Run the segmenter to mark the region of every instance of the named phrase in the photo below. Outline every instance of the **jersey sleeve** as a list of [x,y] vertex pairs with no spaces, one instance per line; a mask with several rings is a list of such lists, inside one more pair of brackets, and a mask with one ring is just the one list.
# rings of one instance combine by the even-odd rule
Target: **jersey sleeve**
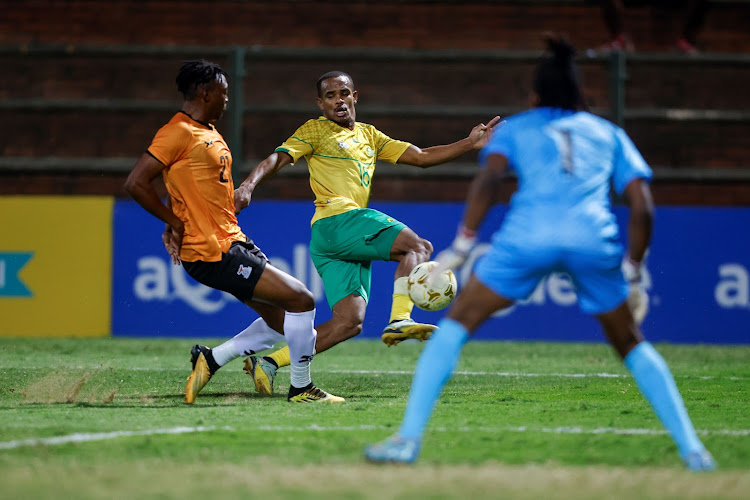
[[624,191],[627,185],[636,178],[640,178],[650,181],[652,177],[652,171],[632,141],[623,130],[618,127],[616,133],[617,146],[613,160],[614,164],[613,175],[613,186],[616,192],[621,195]]
[[293,159],[294,164],[302,157],[313,153],[314,149],[314,143],[315,137],[314,128],[310,120],[297,129],[285,142],[275,149],[275,152],[284,152],[290,155]]
[[410,143],[393,139],[373,127],[373,141],[374,141],[377,159],[389,162],[395,164],[412,143]]
[[166,166],[172,165],[184,156],[187,152],[189,146],[192,142],[192,133],[185,127],[178,124],[167,124],[158,131],[147,151],[160,162]]
[[508,165],[512,167],[515,163],[515,144],[513,140],[513,132],[512,134],[513,124],[509,119],[508,121],[495,129],[489,142],[485,147],[481,149],[478,155],[478,162],[481,168],[486,167],[488,155],[497,154],[504,156],[508,159]]

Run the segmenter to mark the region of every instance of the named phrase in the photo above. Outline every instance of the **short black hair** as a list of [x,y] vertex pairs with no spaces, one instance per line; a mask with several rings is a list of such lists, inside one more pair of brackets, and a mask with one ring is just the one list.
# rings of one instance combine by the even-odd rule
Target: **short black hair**
[[540,98],[539,105],[574,110],[580,109],[583,104],[582,94],[580,88],[580,79],[579,72],[574,60],[575,54],[575,48],[560,35],[548,35],[544,37],[549,52],[542,57],[536,68],[534,78],[533,88]]
[[322,87],[322,83],[326,80],[332,78],[344,77],[348,78],[352,84],[352,88],[354,85],[353,78],[348,74],[342,71],[329,71],[318,78],[316,85],[317,93],[318,97],[321,97]]
[[201,59],[197,60],[193,60],[185,61],[179,71],[176,80],[178,91],[182,93],[185,99],[191,99],[196,96],[198,87],[202,85],[220,80],[222,75],[225,79],[229,79],[227,73],[218,64]]

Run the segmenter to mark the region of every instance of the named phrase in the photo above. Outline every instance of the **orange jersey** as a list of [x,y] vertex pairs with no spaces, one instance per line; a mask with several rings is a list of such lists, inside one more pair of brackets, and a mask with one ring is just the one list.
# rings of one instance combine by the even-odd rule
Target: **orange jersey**
[[247,241],[238,224],[234,211],[234,188],[231,171],[232,159],[230,151],[221,135],[212,125],[195,121],[185,113],[179,112],[157,132],[148,150],[151,155],[167,167],[163,173],[164,182],[171,198],[172,210],[186,224],[180,258],[186,262],[200,261],[213,262],[220,261],[223,253],[227,251],[234,240]]

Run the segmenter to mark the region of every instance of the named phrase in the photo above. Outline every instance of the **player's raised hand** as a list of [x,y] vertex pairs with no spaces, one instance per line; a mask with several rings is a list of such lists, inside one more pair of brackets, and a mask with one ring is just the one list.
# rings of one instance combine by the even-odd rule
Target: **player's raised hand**
[[454,270],[463,265],[468,258],[470,252],[476,243],[476,231],[471,230],[461,225],[458,230],[455,239],[450,247],[440,252],[434,260],[438,263],[430,272],[428,276],[428,284],[432,283],[433,279],[448,269]]
[[495,116],[487,125],[481,123],[473,128],[468,138],[472,141],[474,149],[481,149],[489,142],[493,128],[500,122],[501,118],[499,116]]
[[234,198],[235,214],[239,214],[242,209],[246,208],[249,204],[251,200],[252,196],[252,190],[242,185],[234,190]]

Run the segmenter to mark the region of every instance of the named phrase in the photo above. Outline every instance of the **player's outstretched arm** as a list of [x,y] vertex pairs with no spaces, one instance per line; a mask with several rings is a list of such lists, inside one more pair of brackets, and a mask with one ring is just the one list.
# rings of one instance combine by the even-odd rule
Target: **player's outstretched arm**
[[272,177],[284,166],[293,163],[293,159],[289,154],[282,152],[274,152],[255,167],[244,181],[235,190],[234,194],[235,214],[239,214],[241,210],[247,207],[251,200],[253,191],[259,184]]
[[435,146],[423,149],[416,146],[412,145],[402,154],[398,161],[399,164],[407,164],[426,168],[448,162],[474,149],[480,149],[486,145],[490,138],[493,127],[500,121],[500,117],[496,116],[486,125],[482,123],[474,127],[467,137],[459,141],[450,144]]

